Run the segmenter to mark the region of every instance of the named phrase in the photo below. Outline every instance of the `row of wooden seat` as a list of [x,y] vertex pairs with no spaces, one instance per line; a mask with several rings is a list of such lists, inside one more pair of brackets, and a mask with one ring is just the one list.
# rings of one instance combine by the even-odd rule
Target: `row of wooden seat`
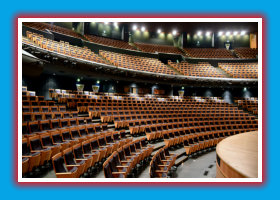
[[109,38],[101,37],[93,35],[85,35],[85,38],[91,42],[103,45],[119,48],[124,49],[137,50],[132,46],[128,44],[130,43],[121,40],[111,39]]
[[150,178],[168,178],[168,173],[173,165],[174,165],[177,158],[177,155],[175,154],[170,154],[167,146],[163,147],[165,148],[162,148],[158,151],[156,153],[153,157],[150,163],[150,168],[149,170]]
[[224,48],[183,48],[190,57],[201,58],[236,58],[230,51]]
[[[34,135],[35,134],[39,134],[50,131],[54,130],[63,129],[74,127],[77,127],[75,126],[86,128],[86,131],[88,131],[89,125],[93,125],[89,127],[91,127],[91,132],[85,133],[86,135],[90,134],[94,134],[97,132],[101,131],[105,131],[109,128],[107,128],[107,124],[103,124],[101,125],[98,123],[94,124],[92,123],[92,119],[88,117],[84,118],[85,117],[78,117],[76,118],[69,118],[59,119],[45,120],[37,121],[23,122],[22,125],[22,133],[24,137],[29,137]],[[86,127],[83,126],[87,125],[86,126]]]
[[234,78],[258,78],[258,64],[256,63],[219,63],[218,66],[228,74]]
[[60,119],[69,118],[74,118],[78,117],[78,112],[76,111],[72,111],[70,112],[23,112],[22,114],[22,118],[23,122],[39,121],[44,120]]
[[[58,178],[78,178],[82,174],[86,172],[89,168],[94,166],[98,162],[100,162],[107,157],[127,143],[131,142],[131,139],[125,138],[127,139],[114,139],[109,136],[104,137],[100,137],[97,139],[93,138],[82,142],[82,143],[74,145],[73,147],[65,150],[61,153],[56,154],[52,159],[53,164],[55,173]],[[70,167],[76,167],[75,170]]]
[[204,64],[199,64],[201,63],[196,64],[190,63],[183,61],[179,63],[168,61],[168,64],[177,70],[184,75],[189,76],[209,77],[222,78],[226,78],[226,76],[221,72],[217,69],[209,64],[210,63]]
[[[42,165],[47,162],[53,157],[54,170],[59,173],[60,170],[62,170],[61,165],[54,164],[57,157],[63,153],[64,155],[69,152],[69,149],[73,149],[76,158],[81,159],[81,145],[83,145],[84,152],[88,152],[88,144],[94,151],[94,156],[90,160],[90,165],[87,164],[87,167],[94,166],[95,162],[99,162],[107,156],[111,154],[113,150],[114,150],[127,143],[131,141],[131,139],[124,138],[120,138],[120,134],[118,132],[110,133],[109,132],[103,135],[96,137],[89,138],[85,140],[79,140],[75,138],[66,137],[66,134],[57,130],[53,131],[23,139],[22,142],[23,170],[23,174],[30,172],[35,168]],[[105,142],[112,142],[114,139],[114,148],[105,148],[101,145],[108,144]],[[57,177],[64,177],[65,174],[57,174]],[[79,177],[85,170],[79,170]]]
[[[216,145],[221,138],[227,137],[233,135],[251,131],[254,131],[258,129],[256,125],[250,125],[246,124],[246,125],[239,126],[241,125],[233,126],[235,125],[229,126],[226,127],[229,129],[217,130],[213,130],[214,126],[204,127],[195,127],[188,129],[180,128],[182,129],[170,130],[166,131],[163,135],[165,146],[171,147],[185,143],[184,141],[187,140],[191,139],[195,141],[196,142],[201,141],[199,142],[207,141],[207,142],[211,140],[213,144],[211,142],[211,146]],[[205,148],[209,146],[208,142],[205,146]],[[233,129],[236,127],[238,129]]]
[[245,110],[246,110],[256,115],[258,114],[258,102],[257,98],[255,99],[236,99],[235,102],[236,103]]
[[[54,52],[62,54],[68,56],[80,59],[87,60],[99,63],[108,64],[107,62],[85,46],[83,47],[74,46],[62,41],[58,42],[50,39],[45,38],[41,35],[35,34],[37,33],[32,33],[27,31],[27,38],[34,43],[33,44],[33,45],[38,46],[44,49]],[[21,41],[24,42],[25,40]]]
[[24,103],[22,107],[22,112],[44,112],[42,113],[49,112],[66,112],[66,106],[24,106]]
[[[170,118],[156,119],[158,118],[151,119],[135,120],[125,121],[120,124],[120,122],[116,128],[129,128],[130,132],[132,135],[140,133],[144,133],[146,132],[147,137],[150,137],[150,133],[148,136],[148,130],[145,128],[153,125],[154,126],[158,126],[162,128],[158,130],[165,130],[164,127],[170,127],[168,128],[177,127],[188,127],[195,126],[199,124],[203,126],[206,125],[224,125],[228,124],[229,125],[233,124],[246,123],[250,124],[257,123],[253,121],[255,120],[248,120],[244,121],[240,118],[221,118],[223,119],[222,121],[220,117],[212,118],[203,118],[194,118],[190,117],[185,119],[179,118]],[[201,121],[196,121],[197,119],[201,119]],[[228,120],[231,119],[230,123]],[[161,126],[164,125],[163,127]]]
[[247,48],[243,47],[245,48],[238,48],[234,49],[234,50],[236,54],[239,58],[247,58],[245,59],[252,58],[257,58],[258,53],[258,49],[256,48]]
[[145,139],[146,138],[142,138],[131,142],[130,143],[125,145],[121,148],[120,148],[116,151],[104,162],[103,167],[105,178],[126,178],[136,166],[139,163],[145,159],[149,158],[153,150],[153,146],[147,146]]
[[147,140],[151,141],[152,140],[162,139],[164,136],[164,134],[169,132],[170,131],[174,131],[185,130],[185,134],[189,132],[197,133],[202,132],[204,132],[204,130],[215,132],[216,131],[220,131],[229,129],[232,130],[256,130],[258,126],[256,125],[258,124],[253,124],[256,122],[252,121],[250,124],[244,123],[243,125],[242,121],[237,121],[238,123],[234,122],[234,121],[229,123],[225,120],[224,124],[213,125],[203,126],[205,127],[195,126],[185,127],[180,123],[170,123],[163,125],[145,125],[141,127],[142,129],[146,134]]
[[131,102],[131,101],[140,103],[141,102],[147,102],[145,103],[154,102],[168,103],[177,102],[205,102],[205,101],[209,102],[213,102],[220,103],[224,101],[219,97],[209,97],[195,96],[197,97],[187,96],[181,97],[177,96],[155,95],[143,95],[139,94],[137,95],[117,93],[101,93],[93,94],[93,92],[87,91],[80,91],[70,90],[56,89],[50,88],[49,90],[49,94],[50,98],[54,98],[57,97],[57,94],[64,94],[66,93],[70,95],[67,99],[69,101],[79,102],[98,103],[102,103],[109,102],[107,103],[120,102],[127,103]]
[[211,148],[215,146],[222,140],[226,137],[228,137],[228,136],[241,133],[242,132],[236,131],[228,131],[226,132],[219,132],[213,133],[209,132],[196,134],[192,134],[185,137],[183,141],[184,148],[186,152],[186,155],[189,156],[201,150],[203,150]]
[[[144,115],[146,114],[140,115],[125,115],[119,116],[121,115],[111,116],[101,117],[103,123],[107,122],[106,123],[110,122],[114,122],[116,128],[120,128],[133,127],[137,125],[146,125],[154,123],[167,123],[172,121],[175,122],[181,122],[179,123],[187,122],[191,122],[197,120],[207,120],[215,122],[217,122],[222,119],[229,120],[237,119],[244,120],[244,119],[249,120],[253,120],[253,118],[249,118],[247,114],[243,113],[239,114],[228,114],[226,115],[222,113],[213,114],[209,115],[210,114],[193,113],[177,114],[172,113],[174,114],[162,114]],[[138,127],[134,128],[132,129],[138,129],[136,128]]]
[[113,65],[119,67],[136,70],[157,73],[175,75],[177,74],[173,70],[169,68],[164,64],[160,61],[154,58],[152,58],[137,56],[125,54],[111,52],[100,50],[99,53],[101,56]]
[[160,52],[161,53],[172,53],[176,54],[185,55],[179,48],[173,46],[167,45],[150,44],[140,43],[135,43],[135,46],[142,51],[152,53]]
[[40,22],[23,22],[23,25],[39,30],[45,31],[47,29],[51,31],[57,32],[62,34],[67,35],[78,38],[83,39],[83,37],[78,33],[70,29],[69,29],[59,26],[52,24]]
[[23,100],[22,103],[23,106],[54,106],[55,104],[55,102],[54,101],[46,100],[41,101],[37,101]]

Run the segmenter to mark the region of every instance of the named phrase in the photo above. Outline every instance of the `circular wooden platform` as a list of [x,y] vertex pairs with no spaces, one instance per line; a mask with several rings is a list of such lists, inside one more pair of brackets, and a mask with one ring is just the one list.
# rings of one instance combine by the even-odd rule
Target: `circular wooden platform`
[[217,145],[216,152],[217,156],[216,161],[217,169],[216,178],[258,178],[258,131],[243,133],[229,137],[223,140]]

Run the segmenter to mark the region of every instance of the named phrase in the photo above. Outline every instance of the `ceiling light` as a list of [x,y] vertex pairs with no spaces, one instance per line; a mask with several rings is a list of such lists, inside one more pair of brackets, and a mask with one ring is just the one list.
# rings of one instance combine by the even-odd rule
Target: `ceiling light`
[[245,35],[246,33],[246,31],[241,31],[241,35]]
[[223,35],[223,31],[221,31],[218,33],[218,37],[219,36]]
[[147,29],[144,27],[145,26],[141,27],[141,31],[143,32]]
[[200,31],[198,31],[197,34],[199,36],[203,33]]
[[230,34],[230,32],[228,30],[226,33],[226,36],[229,36]]
[[134,31],[137,30],[137,25],[133,25],[133,29]]
[[158,29],[157,32],[159,35],[161,33],[161,29]]
[[176,35],[177,33],[176,29],[175,31],[174,29],[172,32],[173,35]]

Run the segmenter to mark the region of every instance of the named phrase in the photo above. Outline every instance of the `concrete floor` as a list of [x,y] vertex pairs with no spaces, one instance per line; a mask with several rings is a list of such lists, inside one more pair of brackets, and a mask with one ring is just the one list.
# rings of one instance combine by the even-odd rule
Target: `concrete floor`
[[196,158],[190,158],[177,168],[176,175],[175,173],[175,178],[215,178],[216,176],[216,152],[214,149],[214,151],[206,153]]

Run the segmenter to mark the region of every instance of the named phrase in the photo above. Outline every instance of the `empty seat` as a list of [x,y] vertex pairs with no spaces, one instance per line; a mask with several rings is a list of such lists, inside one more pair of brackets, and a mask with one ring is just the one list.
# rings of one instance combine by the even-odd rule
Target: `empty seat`
[[62,153],[59,153],[52,157],[52,159],[53,167],[57,178],[78,178],[79,176],[78,172],[79,172],[77,167],[75,166],[65,166],[64,156],[63,158]]

